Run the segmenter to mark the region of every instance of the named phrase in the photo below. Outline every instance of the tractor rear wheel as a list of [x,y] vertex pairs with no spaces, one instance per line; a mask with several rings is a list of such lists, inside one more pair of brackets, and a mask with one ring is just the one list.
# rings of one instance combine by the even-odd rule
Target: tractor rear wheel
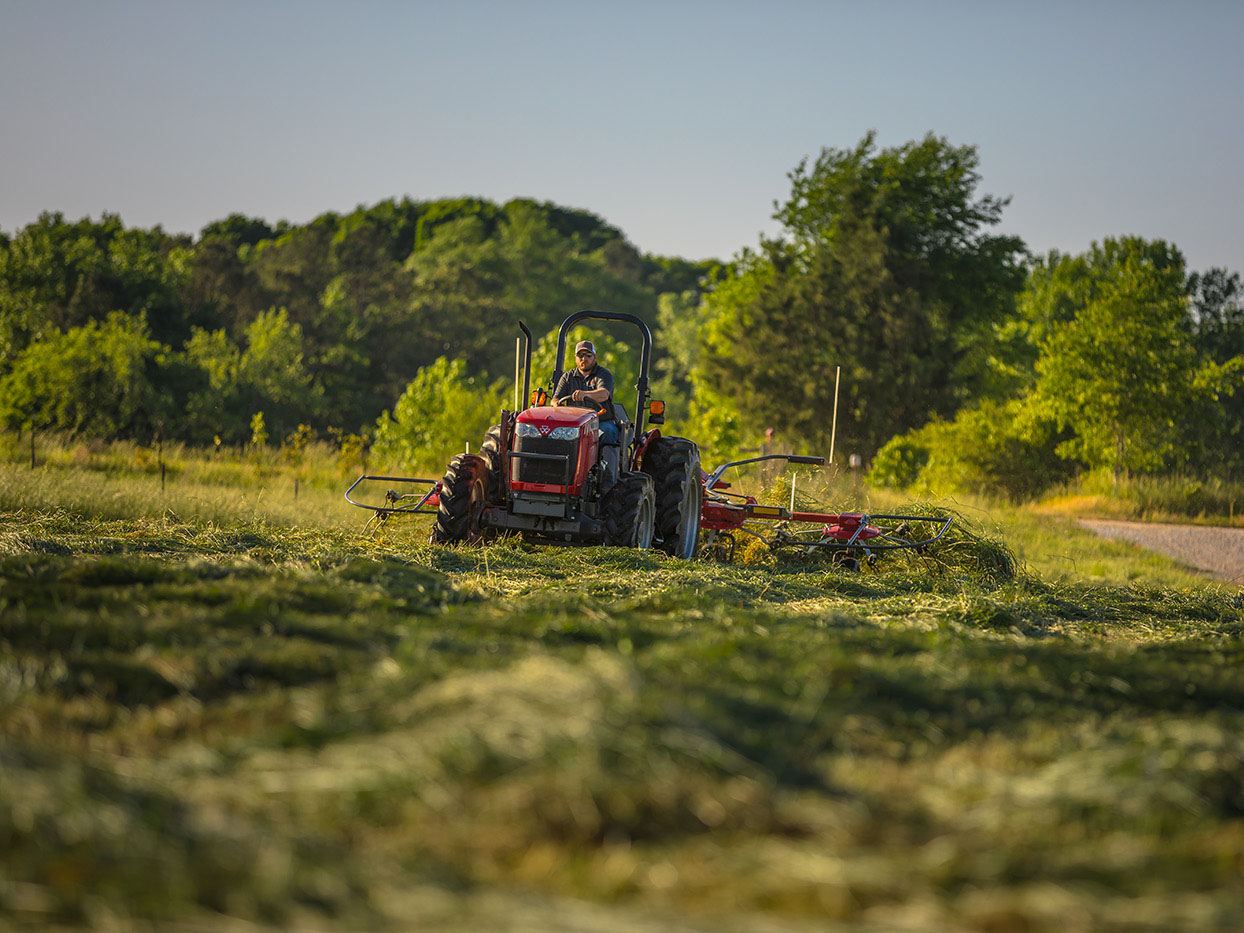
[[431,544],[477,543],[483,538],[479,519],[492,494],[492,475],[487,461],[479,456],[464,454],[452,458],[443,479],[439,499],[439,505],[430,536]]
[[656,536],[659,548],[672,556],[683,559],[692,559],[696,554],[700,523],[702,487],[700,477],[700,461],[698,448],[692,441],[678,437],[662,438],[655,440],[645,453],[643,468],[653,479],[656,495]]
[[606,532],[606,544],[613,546],[646,549],[650,548],[653,540],[656,508],[656,497],[651,477],[643,473],[624,473],[606,495],[603,505],[603,515]]

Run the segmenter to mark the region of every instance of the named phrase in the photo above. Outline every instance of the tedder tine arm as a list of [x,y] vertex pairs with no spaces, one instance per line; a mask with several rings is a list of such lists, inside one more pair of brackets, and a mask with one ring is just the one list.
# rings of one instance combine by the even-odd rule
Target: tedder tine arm
[[[422,507],[439,491],[440,481],[420,478],[373,475],[360,475],[345,492],[345,500],[354,506],[384,515],[399,513],[411,513],[428,514],[430,510],[426,510]],[[418,497],[418,501],[413,505],[399,506],[395,503],[402,499],[414,499],[419,494],[396,495],[391,490],[385,500],[394,505],[378,506],[359,501],[351,495],[358,486],[367,481],[428,485],[427,491]]]
[[711,492],[713,488],[727,469],[772,460],[783,460],[796,464],[824,465],[825,457],[787,454],[769,454],[756,457],[726,462],[715,469],[705,482],[704,487],[705,492]]

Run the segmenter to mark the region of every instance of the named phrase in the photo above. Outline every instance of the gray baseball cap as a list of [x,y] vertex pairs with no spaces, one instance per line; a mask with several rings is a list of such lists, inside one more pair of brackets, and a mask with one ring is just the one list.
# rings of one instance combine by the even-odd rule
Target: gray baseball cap
[[576,344],[575,351],[576,356],[581,351],[585,350],[594,355],[596,355],[596,351],[593,342],[589,340],[581,340]]

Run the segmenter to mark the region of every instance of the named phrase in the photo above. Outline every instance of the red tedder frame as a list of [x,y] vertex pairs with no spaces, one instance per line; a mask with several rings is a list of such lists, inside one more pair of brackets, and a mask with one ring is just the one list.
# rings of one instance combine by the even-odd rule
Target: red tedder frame
[[[796,464],[824,465],[824,457],[787,454],[770,454],[726,463],[703,477],[704,493],[701,512],[701,529],[705,533],[703,554],[729,560],[733,553],[734,533],[741,531],[763,540],[771,549],[823,550],[845,552],[844,557],[874,559],[880,551],[906,549],[922,550],[942,538],[953,524],[951,517],[922,515],[812,512],[761,504],[752,496],[723,491],[731,485],[721,480],[725,470],[759,462],[778,460]],[[768,538],[745,526],[754,521],[775,522],[773,532]]]

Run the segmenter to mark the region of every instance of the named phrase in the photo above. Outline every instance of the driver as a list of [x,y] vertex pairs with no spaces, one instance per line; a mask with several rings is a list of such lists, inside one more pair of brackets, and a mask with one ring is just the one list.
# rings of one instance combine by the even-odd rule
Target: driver
[[581,340],[575,347],[576,369],[564,372],[554,392],[554,405],[589,408],[600,410],[601,445],[618,445],[618,429],[614,417],[612,396],[614,385],[613,376],[606,368],[598,364],[594,344],[589,340]]

